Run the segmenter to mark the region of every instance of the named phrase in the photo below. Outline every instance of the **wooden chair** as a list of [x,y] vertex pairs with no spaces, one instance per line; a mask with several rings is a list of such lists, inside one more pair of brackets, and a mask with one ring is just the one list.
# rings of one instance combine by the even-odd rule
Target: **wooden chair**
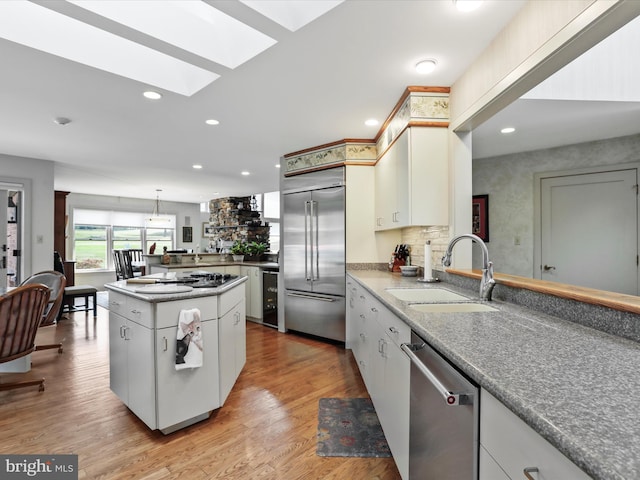
[[[57,271],[45,271],[34,274],[25,280],[21,285],[36,284],[43,284],[50,288],[50,294],[49,301],[44,312],[40,327],[55,325],[57,321],[62,306],[65,290],[66,282],[66,278],[64,274]],[[53,344],[36,345],[36,350],[41,350],[57,348],[59,354],[63,353],[63,348],[62,343]]]
[[[31,284],[17,287],[0,297],[0,364],[12,361],[30,354],[35,350],[35,338],[50,296],[50,290],[47,286],[40,284]],[[0,383],[0,391],[38,385],[40,391],[44,391],[44,378],[37,380],[7,383]]]
[[116,276],[116,280],[121,280],[126,279],[124,269],[122,254],[122,250],[113,250],[114,263]]
[[140,262],[143,260],[142,253],[142,249],[125,249],[121,250],[123,269],[125,279],[143,275],[143,267],[139,265],[134,265],[134,262]]

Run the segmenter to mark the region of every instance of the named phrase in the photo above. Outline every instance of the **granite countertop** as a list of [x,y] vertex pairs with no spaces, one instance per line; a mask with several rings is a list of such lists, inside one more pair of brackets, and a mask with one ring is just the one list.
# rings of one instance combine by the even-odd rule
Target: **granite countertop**
[[[127,283],[127,280],[122,280],[110,283],[104,285],[106,289],[114,291],[152,303],[156,303],[208,296],[216,295],[220,295],[247,281],[247,276],[241,276],[225,283],[222,286],[214,288],[193,288],[187,292],[165,293],[159,293],[153,294],[136,292],[139,288],[155,284],[133,283]],[[162,278],[166,274],[160,273],[137,278],[140,279],[155,279]]]
[[490,303],[500,311],[465,313],[421,313],[409,307],[409,303],[400,301],[384,290],[390,287],[413,288],[444,288],[474,299],[478,299],[478,292],[463,289],[447,283],[426,284],[417,282],[417,278],[379,271],[349,270],[350,275],[467,375],[492,394],[587,473],[597,480],[636,479],[640,470],[640,421],[636,401],[640,396],[640,344],[532,310],[498,300]]

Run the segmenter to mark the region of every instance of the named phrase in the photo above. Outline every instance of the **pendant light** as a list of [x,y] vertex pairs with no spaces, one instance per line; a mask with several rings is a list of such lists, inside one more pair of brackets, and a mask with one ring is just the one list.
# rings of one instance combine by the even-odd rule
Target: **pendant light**
[[173,218],[170,216],[161,215],[160,210],[160,206],[159,193],[162,192],[162,189],[156,189],[156,198],[153,210],[151,216],[147,217],[145,222],[145,226],[152,228],[165,228],[173,226]]

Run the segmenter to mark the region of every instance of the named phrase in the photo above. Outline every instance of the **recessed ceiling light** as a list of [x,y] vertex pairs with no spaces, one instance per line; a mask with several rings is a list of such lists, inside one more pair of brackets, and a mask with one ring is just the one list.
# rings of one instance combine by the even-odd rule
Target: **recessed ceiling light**
[[376,126],[379,124],[378,120],[374,119],[369,119],[365,121],[365,125],[368,126]]
[[478,9],[483,2],[481,0],[453,0],[457,10],[461,12],[468,12]]
[[162,94],[158,93],[160,92],[152,91],[145,91],[143,94],[146,98],[154,100],[157,100],[162,98]]
[[63,117],[57,117],[52,121],[58,125],[63,126],[67,125],[72,122],[71,121],[69,118]]
[[192,168],[195,169],[202,169],[203,167],[203,166],[199,164],[196,164],[192,165]]
[[416,71],[421,74],[427,74],[433,72],[435,69],[437,64],[436,60],[432,59],[429,59],[418,62],[415,67]]
[[246,176],[250,175],[250,172],[249,171],[243,171],[240,173],[244,176]]
[[501,128],[501,133],[506,134],[512,133],[515,132],[515,128],[513,127],[506,127],[502,129]]
[[204,122],[208,125],[219,125],[220,122],[217,120],[213,119],[209,119]]

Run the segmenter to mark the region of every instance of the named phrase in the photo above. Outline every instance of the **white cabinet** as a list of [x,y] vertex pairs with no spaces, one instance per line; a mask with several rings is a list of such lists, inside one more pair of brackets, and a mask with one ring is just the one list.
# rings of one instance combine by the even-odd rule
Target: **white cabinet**
[[246,315],[255,319],[262,320],[263,316],[262,301],[262,279],[261,270],[259,267],[251,266],[240,266],[240,274],[249,278],[246,284],[246,311]]
[[[109,289],[110,305],[109,319],[110,365],[110,388],[148,427],[167,433],[207,418],[209,413],[222,405],[244,365],[246,357],[245,284],[241,283],[220,295],[186,298],[164,302],[152,303]],[[175,370],[178,321],[181,310],[199,308],[201,315],[201,328],[203,351],[203,364],[198,368]]]
[[[591,478],[586,474],[493,396],[483,389],[481,393],[480,426],[480,480],[520,480],[526,478],[524,473],[525,469],[537,469],[537,473],[530,473],[531,477],[537,480],[587,480]],[[498,469],[503,472],[503,476],[495,476]]]
[[110,388],[129,408],[140,419],[151,428],[155,428],[156,419],[155,400],[154,343],[152,330],[138,324],[130,319],[116,313],[110,312],[109,328],[110,334]]
[[375,182],[376,230],[386,230],[417,225],[448,225],[448,156],[447,129],[434,127],[412,127],[406,129],[394,142],[378,161],[375,168]]
[[245,295],[239,296],[239,292],[235,292],[228,303],[221,302],[219,308],[219,332],[220,338],[225,340],[220,342],[219,358],[220,362],[220,403],[224,403],[237,379],[246,362],[246,327],[245,304]]
[[177,326],[164,328],[156,330],[155,361],[157,372],[157,429],[164,430],[194,417],[194,412],[209,412],[221,406],[218,377],[219,377],[218,344],[218,319],[203,318],[201,323],[203,352],[203,365],[198,368],[176,371],[175,367],[176,351]]
[[400,344],[410,342],[410,327],[369,294],[350,277],[347,277],[348,308],[347,313],[347,348],[351,348],[355,357],[365,384],[372,399],[394,459],[403,479],[408,479],[409,439],[410,361],[400,348]]

